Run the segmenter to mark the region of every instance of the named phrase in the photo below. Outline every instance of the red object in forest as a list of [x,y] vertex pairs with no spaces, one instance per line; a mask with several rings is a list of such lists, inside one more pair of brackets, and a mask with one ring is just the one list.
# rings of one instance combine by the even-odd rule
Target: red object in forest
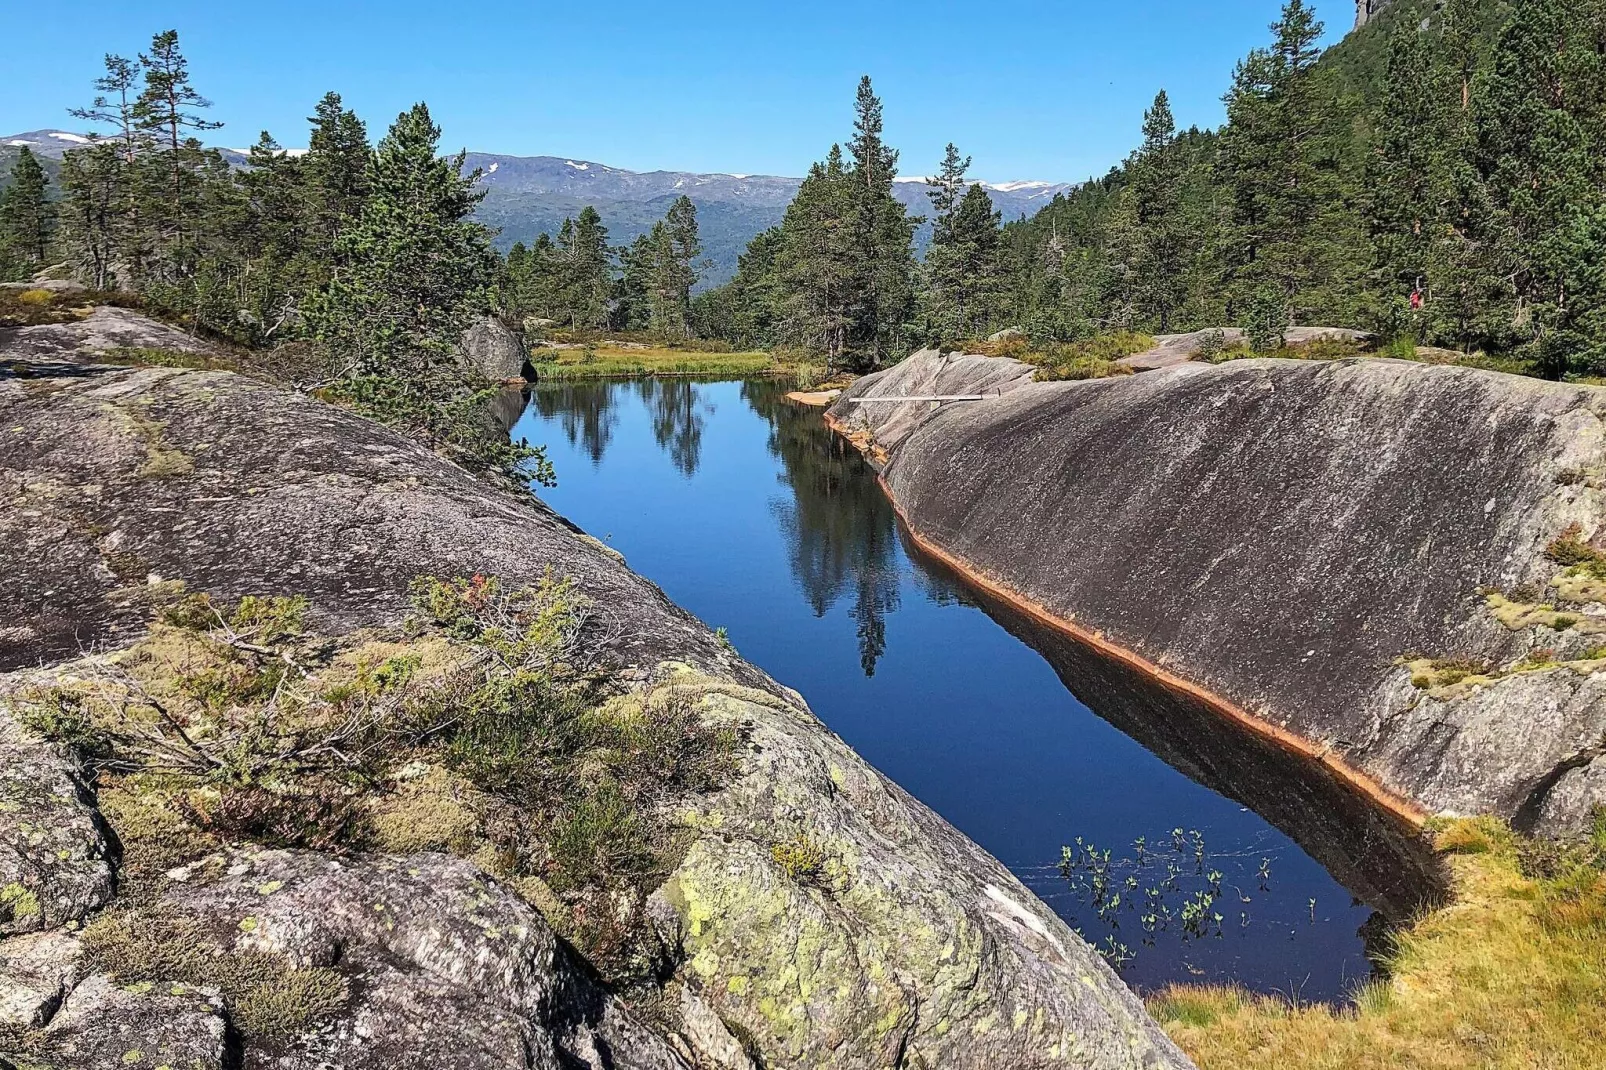
[[1419,289],[1413,289],[1410,295],[1410,306],[1413,311],[1420,310],[1423,304],[1423,292]]

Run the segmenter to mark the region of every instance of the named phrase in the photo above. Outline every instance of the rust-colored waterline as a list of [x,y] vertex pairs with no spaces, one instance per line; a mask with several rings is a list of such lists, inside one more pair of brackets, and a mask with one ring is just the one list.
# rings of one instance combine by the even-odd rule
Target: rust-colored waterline
[[[920,533],[897,499],[884,477],[878,473],[877,480],[905,531],[917,547],[986,592],[1038,622],[1158,682],[1164,687],[1199,701],[1215,713],[1238,724],[1300,758],[1312,761],[1386,810],[1413,825],[1419,826],[1429,816],[1422,808],[1341,759],[1330,750],[1257,715],[1126,648],[1056,613],[987,575],[984,571]],[[863,452],[866,448],[853,440],[841,424],[827,413],[824,418],[827,426]]]

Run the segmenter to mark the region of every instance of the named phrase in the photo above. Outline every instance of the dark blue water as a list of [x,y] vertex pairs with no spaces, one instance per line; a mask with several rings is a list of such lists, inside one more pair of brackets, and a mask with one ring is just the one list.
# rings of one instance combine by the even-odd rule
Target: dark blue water
[[[561,513],[623,553],[631,566],[712,627],[724,628],[740,653],[804,695],[816,713],[866,758],[990,851],[1117,963],[1124,977],[1142,991],[1170,981],[1231,981],[1311,999],[1338,999],[1371,972],[1361,932],[1372,912],[1288,836],[1248,807],[1182,773],[1072,696],[1061,674],[1097,708],[1101,689],[1113,696],[1106,714],[1146,737],[1185,768],[1244,799],[1258,799],[1340,868],[1360,872],[1375,863],[1303,820],[1327,821],[1335,808],[1294,778],[1284,789],[1277,757],[1246,771],[1233,768],[1243,751],[1212,727],[1173,738],[1187,721],[1161,698],[1138,699],[1073,650],[1069,655],[997,606],[986,610],[955,576],[913,557],[868,466],[823,427],[819,413],[787,403],[775,383],[648,380],[538,387],[513,434],[547,446],[560,483],[541,495]],[[1111,855],[1061,871],[1062,849],[1078,839]],[[1230,756],[1224,765],[1205,754],[1211,746]]]

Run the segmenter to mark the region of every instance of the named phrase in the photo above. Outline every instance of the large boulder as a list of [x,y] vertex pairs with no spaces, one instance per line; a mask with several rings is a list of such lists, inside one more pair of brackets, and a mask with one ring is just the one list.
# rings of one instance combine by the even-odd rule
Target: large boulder
[[469,328],[463,335],[460,348],[464,360],[483,377],[495,383],[523,379],[528,362],[520,336],[496,317],[485,317]]
[[52,929],[77,922],[110,899],[112,891],[111,849],[76,760],[61,747],[41,740],[23,726],[0,704],[0,845],[0,936]]
[[1599,656],[1606,618],[1602,587],[1546,559],[1545,548],[1570,531],[1584,542],[1605,528],[1606,392],[1480,371],[1377,359],[1336,361],[1239,360],[1216,366],[1191,363],[1134,377],[1071,383],[1037,383],[989,401],[943,406],[913,427],[889,424],[897,439],[883,478],[917,538],[968,572],[1087,643],[1105,648],[1295,749],[1304,750],[1405,813],[1496,813],[1532,830],[1576,831],[1606,794],[1606,714]]
[[877,399],[963,395],[1001,396],[1033,381],[1036,369],[1032,365],[1013,359],[925,349],[884,371],[858,379],[842,392],[827,412],[827,422],[863,449],[871,461],[880,464],[897,445],[934,410],[946,403],[933,401],[885,401]]

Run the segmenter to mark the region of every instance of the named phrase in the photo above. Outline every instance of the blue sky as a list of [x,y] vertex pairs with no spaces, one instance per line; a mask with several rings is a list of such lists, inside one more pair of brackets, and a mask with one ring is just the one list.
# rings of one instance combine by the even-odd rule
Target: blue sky
[[[133,54],[159,29],[178,28],[197,86],[214,101],[224,145],[247,145],[264,126],[286,145],[305,145],[305,117],[326,89],[338,90],[379,135],[396,113],[419,98],[428,102],[450,148],[588,159],[626,168],[797,175],[851,130],[853,88],[869,72],[885,105],[888,140],[903,151],[903,173],[931,173],[949,139],[974,158],[974,178],[1078,180],[1115,164],[1136,143],[1142,111],[1159,87],[1169,90],[1180,125],[1216,125],[1235,59],[1263,41],[1281,0],[1084,0],[1011,5],[943,2],[666,3],[641,1],[431,3],[420,0],[242,3],[81,1],[39,5],[7,27],[0,133],[72,124],[64,109],[88,102],[104,51]],[[1353,4],[1317,0],[1332,43],[1353,23]]]

